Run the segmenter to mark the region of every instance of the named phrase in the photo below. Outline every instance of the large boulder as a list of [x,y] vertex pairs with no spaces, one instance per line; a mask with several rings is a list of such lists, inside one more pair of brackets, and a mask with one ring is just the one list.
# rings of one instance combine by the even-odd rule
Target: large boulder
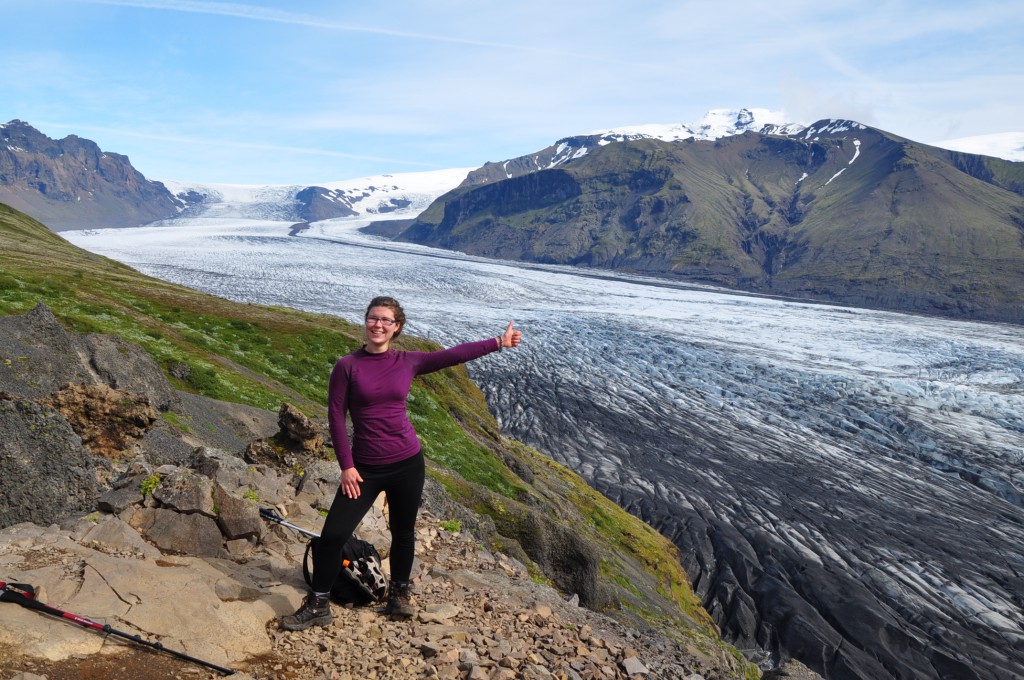
[[26,521],[46,525],[59,521],[72,512],[92,510],[102,489],[97,477],[106,475],[110,467],[109,462],[87,450],[66,419],[53,408],[30,401],[5,399],[0,402],[0,528]]
[[156,362],[139,346],[114,335],[90,334],[82,335],[67,331],[48,307],[41,303],[24,316],[0,316],[0,355],[8,359],[0,364],[0,391],[21,398],[37,399],[46,397],[70,384],[102,385],[139,395],[157,410],[167,410],[177,403],[177,394]]
[[259,506],[252,500],[237,497],[225,490],[220,484],[214,483],[213,499],[217,508],[217,523],[226,540],[230,541],[241,539],[258,539],[264,528],[264,523],[259,514]]
[[168,508],[141,508],[134,512],[129,521],[132,527],[163,551],[172,553],[208,557],[217,557],[226,556],[223,544],[224,540],[216,521],[212,518],[198,513],[192,514],[184,514]]
[[54,316],[48,307],[40,303],[34,310],[22,316],[0,316],[0,355],[5,359],[0,364],[0,391],[21,398],[40,398],[49,396],[52,392],[68,384],[94,382],[79,353],[82,348],[79,336],[69,333]]
[[213,481],[208,477],[184,468],[169,466],[163,466],[160,471],[170,467],[169,473],[163,476],[152,490],[152,497],[163,506],[181,513],[190,515],[199,513],[213,519],[217,514],[213,496]]
[[283,402],[279,412],[279,420],[280,432],[278,436],[290,445],[295,446],[304,451],[312,453],[320,451],[324,448],[324,438],[322,432],[313,421],[291,404]]

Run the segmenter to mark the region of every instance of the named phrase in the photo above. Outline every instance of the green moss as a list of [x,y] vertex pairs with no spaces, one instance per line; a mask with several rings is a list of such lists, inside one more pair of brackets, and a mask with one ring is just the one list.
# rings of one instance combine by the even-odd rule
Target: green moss
[[192,429],[178,414],[172,411],[166,411],[161,413],[162,417],[170,424],[177,429],[183,432],[191,433]]
[[623,573],[621,564],[617,564],[603,557],[600,562],[600,569],[603,575],[610,581],[627,591],[638,597],[642,597],[642,593],[628,577]]
[[159,486],[161,479],[160,475],[153,474],[143,480],[140,486],[140,491],[144,497],[151,494]]
[[461,522],[457,520],[442,520],[438,522],[438,523],[441,528],[449,532],[454,533],[460,532],[462,528]]

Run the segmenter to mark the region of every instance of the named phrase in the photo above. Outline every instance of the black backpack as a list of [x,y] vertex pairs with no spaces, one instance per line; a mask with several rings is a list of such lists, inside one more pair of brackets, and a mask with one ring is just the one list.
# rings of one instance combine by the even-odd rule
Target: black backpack
[[[342,549],[342,567],[330,593],[331,600],[339,604],[352,604],[358,606],[363,606],[383,600],[387,590],[387,578],[383,572],[382,561],[373,543],[351,536]],[[313,554],[319,543],[319,535],[289,522],[269,508],[260,508],[259,513],[263,518],[293,529],[309,538],[303,560],[303,577],[308,586],[312,589],[312,572]]]
[[[387,588],[387,579],[383,571],[381,558],[374,545],[364,540],[358,539],[353,536],[342,547],[342,567],[330,592],[330,599],[337,604],[351,604],[357,606],[366,606],[380,601],[384,598]],[[311,538],[307,545],[303,561],[303,576],[308,586],[312,587],[312,566],[314,555],[319,546],[319,537]]]

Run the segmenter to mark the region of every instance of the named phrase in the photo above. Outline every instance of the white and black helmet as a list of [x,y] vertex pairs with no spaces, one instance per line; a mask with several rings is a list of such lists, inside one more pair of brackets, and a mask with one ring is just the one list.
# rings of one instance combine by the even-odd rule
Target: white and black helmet
[[353,583],[370,597],[376,600],[382,599],[386,593],[387,587],[387,578],[384,574],[381,561],[378,557],[372,555],[365,557],[360,557],[353,560],[346,560],[343,566],[343,572],[350,577]]

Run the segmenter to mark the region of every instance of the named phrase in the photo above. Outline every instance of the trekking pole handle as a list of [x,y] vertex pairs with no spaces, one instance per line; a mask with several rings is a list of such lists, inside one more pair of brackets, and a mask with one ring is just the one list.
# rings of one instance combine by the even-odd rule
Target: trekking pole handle
[[311,538],[319,538],[319,535],[314,532],[289,522],[271,509],[267,508],[260,508],[259,513],[261,517],[292,529]]

